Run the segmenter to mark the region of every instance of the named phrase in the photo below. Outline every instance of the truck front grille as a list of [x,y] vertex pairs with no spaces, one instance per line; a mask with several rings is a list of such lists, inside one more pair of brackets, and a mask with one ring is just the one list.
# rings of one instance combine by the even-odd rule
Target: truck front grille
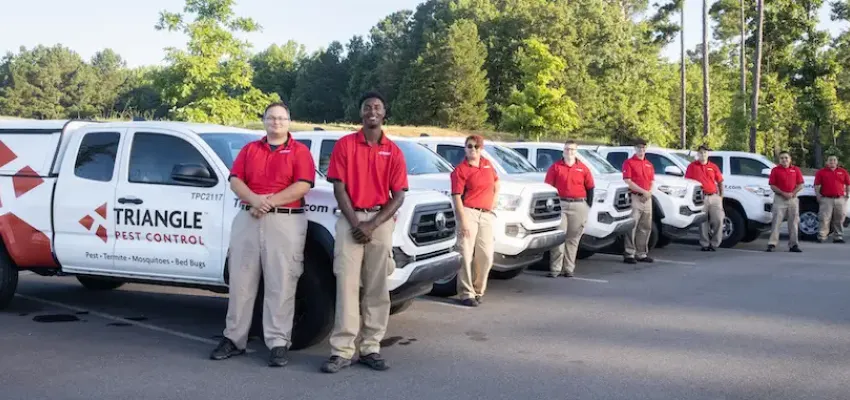
[[542,222],[554,220],[560,218],[561,208],[560,200],[557,193],[543,193],[532,196],[530,214],[533,221],[538,222]]
[[704,204],[704,196],[705,198],[704,191],[702,185],[697,185],[694,190],[693,199],[693,201],[695,205],[700,206]]
[[631,209],[631,198],[628,187],[617,189],[615,193],[614,206],[617,211],[626,211]]
[[450,202],[442,203],[416,206],[412,219],[409,235],[412,241],[417,245],[428,245],[451,240],[456,236],[456,216]]

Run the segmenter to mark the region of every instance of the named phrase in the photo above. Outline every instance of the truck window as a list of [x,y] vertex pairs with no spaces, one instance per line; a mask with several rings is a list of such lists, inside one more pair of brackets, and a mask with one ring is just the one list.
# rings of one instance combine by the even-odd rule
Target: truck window
[[74,173],[76,177],[97,181],[107,182],[112,181],[120,137],[120,134],[116,132],[93,132],[85,134],[82,140],[76,160]]
[[326,175],[329,167],[329,163],[333,148],[337,140],[334,140],[327,139],[322,141],[320,152],[319,163],[319,171]]
[[730,168],[733,175],[753,176],[760,177],[764,177],[761,173],[762,170],[769,167],[760,161],[751,158],[735,157],[730,157]]
[[454,145],[437,145],[437,153],[451,164],[451,165],[456,166],[462,162],[465,157],[464,149],[460,146]]
[[[523,156],[523,157],[528,158],[528,149],[522,148],[514,148],[515,152],[516,151]],[[539,150],[538,151],[539,153]]]
[[725,173],[726,172],[724,169],[723,158],[718,156],[709,156],[709,161],[715,164],[719,168],[721,173]]
[[606,159],[620,172],[624,163],[627,157],[627,152],[611,152],[607,154]]
[[485,152],[497,160],[491,160],[501,165],[502,168],[509,174],[533,173],[538,171],[530,162],[509,148],[494,144],[485,145]]
[[653,166],[656,174],[664,174],[665,168],[668,166],[675,166],[677,165],[667,158],[653,153],[646,153],[646,158]]
[[536,165],[539,169],[546,170],[553,164],[563,158],[563,151],[559,151],[548,149],[537,149],[537,156]]
[[182,138],[164,134],[138,132],[134,134],[129,163],[129,172],[128,181],[132,183],[139,183],[186,186],[184,184],[171,178],[172,169],[178,164],[187,163],[204,165],[214,176],[215,174],[209,164],[196,148]]
[[399,140],[395,142],[403,154],[406,162],[408,176],[409,175],[438,174],[443,173],[452,173],[452,166],[437,154],[428,148],[414,141],[403,140]]
[[313,142],[309,139],[298,139],[297,141],[303,144],[309,149],[311,148],[311,143]]

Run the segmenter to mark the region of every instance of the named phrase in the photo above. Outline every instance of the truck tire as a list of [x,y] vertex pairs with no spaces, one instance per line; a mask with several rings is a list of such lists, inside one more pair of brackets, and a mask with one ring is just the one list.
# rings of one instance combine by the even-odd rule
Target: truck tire
[[438,297],[449,297],[457,295],[457,274],[454,274],[453,276],[444,280],[437,281],[433,284],[433,288],[429,294],[430,295]]
[[[298,350],[308,348],[325,340],[333,328],[335,313],[335,280],[328,270],[323,270],[324,266],[331,265],[330,258],[308,244],[305,250],[304,269],[297,287],[290,350]],[[263,308],[264,286],[261,280],[255,302],[250,332],[252,336],[263,337]]]
[[390,313],[390,315],[394,315],[402,312],[408,309],[413,303],[415,299],[410,299],[401,303],[391,306]]
[[586,259],[594,255],[596,252],[579,248],[577,251],[576,256],[577,259]]
[[512,279],[520,275],[526,268],[519,268],[508,271],[497,271],[491,270],[489,277],[493,279],[503,280],[507,280]]
[[18,270],[6,252],[6,250],[0,246],[0,311],[8,307],[16,292],[18,281]]
[[745,243],[749,243],[754,241],[761,237],[762,233],[759,230],[750,228],[752,229],[749,229],[741,240],[741,242]]
[[82,286],[89,290],[96,291],[102,291],[113,290],[123,285],[125,283],[120,281],[114,280],[94,278],[95,277],[76,276],[77,280],[82,284]]
[[723,221],[723,238],[720,247],[723,248],[731,248],[737,245],[744,237],[747,232],[746,223],[740,212],[736,208],[730,207],[728,209],[724,209],[725,217]]
[[655,249],[662,231],[661,224],[660,220],[653,220],[653,223],[648,242],[647,250]]
[[818,219],[819,206],[815,200],[808,198],[800,199],[800,218],[798,232],[799,240],[812,241],[816,240],[819,227],[819,217]]
[[672,241],[672,239],[662,234],[659,234],[656,243],[655,248],[663,248],[669,245]]

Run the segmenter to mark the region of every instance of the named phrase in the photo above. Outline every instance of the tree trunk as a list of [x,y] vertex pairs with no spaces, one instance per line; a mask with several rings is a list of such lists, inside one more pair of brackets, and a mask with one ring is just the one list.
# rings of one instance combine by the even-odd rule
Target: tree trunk
[[709,107],[709,76],[708,72],[709,64],[708,37],[708,26],[709,22],[708,15],[708,0],[703,0],[703,140],[706,141],[710,130]]
[[684,1],[682,1],[680,13],[681,17],[680,34],[681,56],[680,78],[681,94],[681,110],[680,143],[682,150],[687,148],[686,117],[686,58],[684,34]]
[[757,131],[758,109],[760,86],[761,72],[762,50],[763,23],[764,17],[764,0],[757,0],[758,13],[757,24],[756,43],[754,69],[753,73],[754,77],[753,90],[751,109],[751,113],[749,145],[749,152],[756,152]]
[[[745,43],[746,39],[746,24],[744,0],[740,0],[741,33],[740,42],[740,71],[741,75],[740,78],[742,99],[746,99],[746,61],[745,57],[746,45]],[[747,109],[746,101],[742,101],[744,115],[746,115]]]

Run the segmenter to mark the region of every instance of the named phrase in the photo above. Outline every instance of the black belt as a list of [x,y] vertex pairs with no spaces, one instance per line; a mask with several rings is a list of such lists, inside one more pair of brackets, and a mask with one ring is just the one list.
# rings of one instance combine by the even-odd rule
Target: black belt
[[586,202],[586,198],[560,198],[561,201],[568,202]]
[[354,208],[354,211],[357,212],[379,212],[381,209],[382,211],[383,206],[380,205],[369,208]]
[[836,199],[844,197],[845,196],[826,196],[822,195],[821,197],[825,198],[829,198]]
[[719,193],[705,193],[706,196],[711,196],[716,195]]
[[[301,214],[306,211],[302,208],[292,208],[276,207],[269,210],[268,212],[274,213],[289,214]],[[252,208],[250,205],[242,204],[241,207],[244,210],[249,210]]]
[[483,208],[469,207],[471,209],[483,212],[491,212],[491,210]]

